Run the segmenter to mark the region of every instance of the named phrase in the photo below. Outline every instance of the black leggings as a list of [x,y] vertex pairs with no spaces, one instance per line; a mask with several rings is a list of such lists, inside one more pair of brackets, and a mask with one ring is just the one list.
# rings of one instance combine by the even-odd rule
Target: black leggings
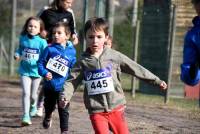
[[59,102],[59,92],[57,91],[51,90],[53,89],[45,88],[44,86],[44,90],[43,88],[45,98],[44,99],[45,116],[45,118],[51,118],[51,116],[56,107],[56,103],[58,106],[58,110],[60,122],[60,125],[61,131],[68,131],[68,127],[69,115],[69,111],[68,113],[69,108],[69,104],[64,108],[60,108],[58,104]]

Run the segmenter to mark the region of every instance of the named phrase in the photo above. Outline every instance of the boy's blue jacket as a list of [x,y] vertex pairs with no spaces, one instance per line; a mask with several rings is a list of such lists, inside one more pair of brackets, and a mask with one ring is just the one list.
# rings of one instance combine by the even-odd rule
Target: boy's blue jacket
[[46,40],[41,38],[39,35],[28,37],[28,35],[21,35],[19,41],[19,48],[16,50],[15,55],[21,57],[21,60],[18,71],[20,75],[26,76],[37,77],[41,77],[38,72],[37,62],[41,53],[42,53],[47,46],[47,44]]
[[200,79],[200,72],[199,68],[200,58],[200,18],[199,16],[195,16],[193,20],[193,25],[194,25],[187,33],[185,37],[184,43],[183,58],[183,63],[181,66],[181,80],[185,83],[192,86],[198,84],[198,83]]
[[[71,68],[72,68],[76,61],[76,51],[73,45],[69,40],[65,48],[59,44],[57,44],[55,43],[50,46],[47,47],[42,54],[39,59],[38,64],[38,70],[40,75],[44,77],[45,77],[48,72],[51,72],[53,77],[52,79],[48,81],[48,80],[45,79],[44,82],[44,86],[48,88],[54,89],[56,91],[60,91],[63,87],[63,85],[69,74]],[[47,63],[48,65],[50,59],[55,59],[56,63],[52,64],[54,65],[58,68],[61,66],[56,66],[60,63],[63,65],[65,65],[69,68],[67,72],[66,71],[65,76],[63,76],[58,73],[47,68]]]

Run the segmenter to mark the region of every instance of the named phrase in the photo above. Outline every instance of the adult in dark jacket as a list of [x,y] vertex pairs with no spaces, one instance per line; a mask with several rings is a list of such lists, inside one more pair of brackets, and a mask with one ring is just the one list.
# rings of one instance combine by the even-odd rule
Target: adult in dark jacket
[[[42,11],[41,15],[40,13],[40,18],[44,21],[46,32],[47,30],[49,36],[52,31],[53,25],[54,27],[56,23],[61,21],[62,22],[66,22],[69,26],[71,31],[73,44],[78,44],[78,39],[75,28],[75,19],[73,11],[71,8],[71,6],[73,2],[73,0],[54,0],[46,10]],[[48,36],[48,39],[50,43],[51,41],[51,37]]]

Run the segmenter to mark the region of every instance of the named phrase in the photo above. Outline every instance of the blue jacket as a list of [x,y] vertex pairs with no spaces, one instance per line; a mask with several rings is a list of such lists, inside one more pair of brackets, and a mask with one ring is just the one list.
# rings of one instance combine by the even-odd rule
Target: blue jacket
[[65,48],[59,44],[57,44],[55,43],[50,46],[47,47],[44,51],[40,57],[38,62],[38,66],[39,74],[44,77],[45,77],[48,72],[51,72],[53,77],[50,81],[49,81],[45,79],[44,82],[44,86],[47,88],[53,89],[56,91],[60,91],[62,88],[65,81],[68,77],[71,68],[72,68],[76,61],[76,51],[73,45],[70,41],[68,41],[66,47],[67,48]]
[[183,58],[183,62],[181,66],[181,80],[185,83],[192,86],[198,84],[198,83],[200,79],[200,72],[199,68],[200,58],[200,18],[199,16],[195,16],[193,20],[193,25],[194,25],[187,33],[185,37],[184,43]]
[[26,35],[21,35],[19,41],[19,48],[16,50],[15,55],[21,57],[21,60],[18,71],[20,75],[35,77],[41,77],[38,72],[37,62],[39,58],[40,55],[47,46],[47,43],[45,39],[43,39],[39,36],[38,35],[29,37]]

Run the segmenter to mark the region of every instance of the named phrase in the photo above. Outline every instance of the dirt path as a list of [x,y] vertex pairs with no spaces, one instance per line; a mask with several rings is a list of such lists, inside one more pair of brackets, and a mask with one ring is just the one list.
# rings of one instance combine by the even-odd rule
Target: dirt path
[[[200,118],[191,119],[190,114],[191,113],[183,112],[174,109],[170,109],[167,107],[145,106],[128,102],[126,111],[126,115],[131,134],[192,134],[200,134]],[[42,118],[32,118],[32,125],[28,127],[20,127],[20,120],[22,111],[21,106],[21,90],[18,81],[11,82],[5,81],[0,80],[0,134],[60,134],[58,115],[57,110],[54,114],[53,119],[53,123],[51,128],[47,130],[43,129],[42,124]],[[91,126],[90,121],[88,117],[87,111],[86,111],[82,102],[82,93],[79,92],[75,94],[71,103],[70,116],[69,128],[70,134],[92,134],[94,133]]]

